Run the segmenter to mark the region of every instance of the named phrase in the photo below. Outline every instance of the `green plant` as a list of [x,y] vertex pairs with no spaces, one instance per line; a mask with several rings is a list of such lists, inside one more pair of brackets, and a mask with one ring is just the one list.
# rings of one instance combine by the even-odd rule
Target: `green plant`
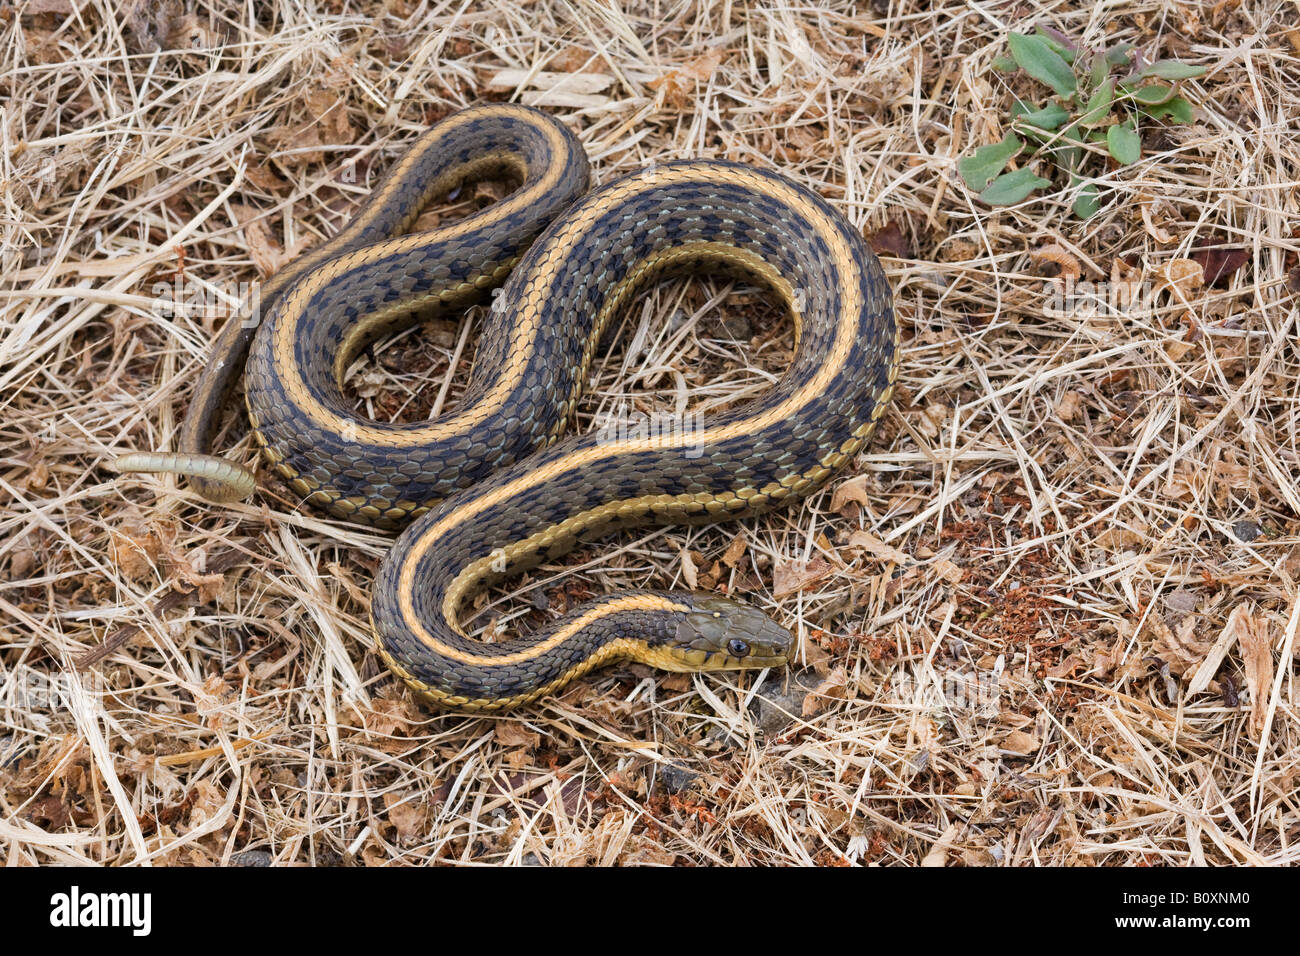
[[1033,35],[1010,33],[1009,54],[994,61],[994,68],[1008,73],[1020,69],[1050,88],[1053,94],[1039,107],[1017,99],[1011,111],[1011,129],[1001,142],[984,146],[959,161],[958,170],[966,184],[991,206],[1014,205],[1051,182],[1025,166],[1009,172],[1002,172],[1013,158],[1025,151],[1049,159],[1069,175],[1070,188],[1078,190],[1072,209],[1079,218],[1088,218],[1101,208],[1097,185],[1084,182],[1084,168],[1091,158],[1108,155],[1121,166],[1137,162],[1142,154],[1138,123],[1145,119],[1191,122],[1194,107],[1180,92],[1177,82],[1202,75],[1206,68],[1168,59],[1147,63],[1142,52],[1129,43],[1120,43],[1107,49],[1082,51],[1061,32],[1039,26]]

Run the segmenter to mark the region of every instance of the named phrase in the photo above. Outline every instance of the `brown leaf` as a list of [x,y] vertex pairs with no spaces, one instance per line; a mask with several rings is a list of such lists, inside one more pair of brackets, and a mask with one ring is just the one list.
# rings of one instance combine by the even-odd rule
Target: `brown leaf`
[[865,235],[866,240],[877,256],[887,256],[903,259],[911,259],[916,258],[916,254],[904,233],[897,220],[891,220],[880,229]]
[[254,207],[239,203],[231,203],[230,207],[238,225],[243,229],[249,254],[260,274],[264,277],[279,271],[285,259],[282,247],[275,239],[261,211]]
[[684,547],[680,550],[679,555],[683,579],[689,588],[693,590],[698,588],[698,568],[689,549]]
[[815,557],[809,561],[784,561],[777,564],[774,573],[774,597],[779,598],[799,592],[823,580],[833,572],[834,568],[829,562],[820,557]]
[[1205,240],[1196,244],[1196,250],[1191,253],[1191,259],[1201,266],[1205,284],[1225,288],[1230,285],[1231,276],[1245,265],[1251,259],[1248,250],[1242,247],[1220,246],[1213,240]]
[[1192,614],[1187,616],[1179,623],[1176,631],[1172,630],[1160,617],[1153,615],[1148,620],[1146,629],[1155,637],[1155,654],[1168,664],[1172,674],[1183,675],[1198,667],[1214,642],[1198,637],[1196,629],[1199,618]]
[[1172,289],[1181,302],[1186,303],[1188,296],[1203,286],[1206,277],[1200,263],[1190,259],[1178,258],[1169,261],[1162,270],[1161,279],[1161,288]]
[[911,560],[910,556],[896,547],[887,544],[865,530],[852,533],[848,543],[848,547],[862,549],[874,557],[884,561],[891,562],[902,565],[909,564]]
[[935,842],[922,860],[920,866],[928,868],[941,868],[946,866],[947,852],[961,831],[963,824],[958,822],[953,822]]
[[403,843],[415,842],[423,836],[428,818],[428,808],[426,804],[417,801],[410,796],[395,792],[387,792],[383,797],[387,810],[388,819],[395,827],[399,841]]
[[1130,528],[1122,526],[1106,528],[1094,537],[1094,544],[1107,551],[1119,552],[1140,544],[1145,541],[1145,527]]
[[966,574],[965,570],[947,558],[939,558],[930,566],[930,570],[939,577],[953,584],[960,583],[964,578]]
[[246,177],[252,184],[260,189],[270,192],[279,192],[288,186],[287,181],[280,177],[268,161],[248,165],[245,173]]
[[1142,294],[1142,280],[1143,270],[1137,265],[1130,264],[1117,256],[1112,262],[1110,278],[1111,285],[1115,291],[1116,306],[1127,307],[1138,303]]
[[495,724],[494,735],[500,745],[507,748],[517,747],[536,748],[540,743],[540,733],[529,730],[522,721],[502,721]]
[[1081,392],[1070,390],[1065,392],[1055,406],[1055,412],[1062,421],[1069,422],[1079,417],[1083,407],[1083,397]]
[[132,0],[122,6],[124,33],[129,51],[133,53],[151,53],[161,50],[172,29],[172,21],[182,13],[180,0]]
[[1000,743],[1001,749],[1010,753],[1025,756],[1031,755],[1037,752],[1041,745],[1040,741],[1033,735],[1021,730],[1013,730],[1004,737]]
[[835,512],[843,514],[845,505],[851,502],[863,507],[869,505],[870,499],[867,489],[867,482],[871,476],[864,474],[851,477],[839,483],[833,490],[830,508]]
[[1067,283],[1074,283],[1081,277],[1082,269],[1078,259],[1061,245],[1052,243],[1031,251],[1030,255],[1033,259],[1043,262],[1055,263],[1059,269],[1058,278]]
[[723,60],[724,54],[722,49],[715,47],[679,67],[647,83],[650,89],[662,92],[665,103],[677,109],[683,109],[689,106],[688,88],[699,82],[707,81],[711,77]]
[[844,666],[840,665],[835,668],[804,698],[801,711],[803,717],[811,717],[822,711],[834,699],[844,699],[848,697],[847,675]]
[[802,644],[806,664],[816,673],[819,678],[826,678],[831,672],[831,656],[818,641],[810,638]]
[[1250,714],[1248,729],[1251,737],[1258,742],[1262,736],[1267,715],[1268,702],[1273,682],[1273,641],[1269,622],[1251,612],[1246,605],[1234,609],[1230,619],[1236,618],[1236,638],[1241,650],[1247,688],[1250,694]]
[[740,531],[732,540],[720,560],[728,567],[734,569],[747,552],[747,539],[744,533]]
[[712,47],[699,56],[687,62],[681,69],[681,74],[700,81],[706,81],[711,78],[724,58],[724,51],[719,47]]
[[1137,201],[1145,227],[1149,235],[1161,244],[1166,244],[1174,241],[1176,237],[1156,221],[1158,214],[1161,219],[1166,219],[1172,218],[1169,203],[1146,194],[1137,196]]
[[1058,664],[1047,669],[1047,677],[1054,679],[1072,677],[1079,669],[1085,666],[1086,662],[1077,654],[1071,653]]
[[398,699],[378,697],[372,699],[368,712],[358,712],[357,722],[364,725],[373,740],[373,745],[382,750],[400,751],[410,747],[402,738],[410,737],[420,717],[405,696]]
[[167,553],[167,547],[156,531],[134,528],[127,531],[110,531],[110,546],[114,565],[129,579],[139,581],[151,578]]

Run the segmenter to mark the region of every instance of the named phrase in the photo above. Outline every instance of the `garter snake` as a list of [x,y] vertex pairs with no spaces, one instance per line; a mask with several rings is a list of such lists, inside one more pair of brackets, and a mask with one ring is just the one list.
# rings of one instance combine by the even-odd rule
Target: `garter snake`
[[[774,173],[719,159],[661,162],[588,192],[588,165],[581,145],[558,121],[528,108],[499,104],[467,109],[433,126],[398,162],[348,228],[277,275],[262,292],[263,322],[228,322],[194,397],[177,454],[139,453],[118,460],[118,469],[189,473],[207,497],[240,497],[252,490],[251,474],[205,453],[222,402],[246,358],[246,402],[255,437],[267,461],[303,499],[338,516],[384,528],[405,528],[381,564],[371,599],[371,625],[378,650],[393,671],[432,704],[466,710],[494,710],[535,700],[614,658],[628,658],[679,671],[783,665],[793,636],[752,606],[693,592],[629,590],[598,597],[522,638],[489,644],[470,639],[458,622],[467,600],[484,589],[617,530],[650,524],[705,523],[753,515],[816,490],[868,441],[891,396],[897,372],[898,330],[886,276],[860,234],[818,195]],[[777,383],[753,400],[679,430],[612,440],[602,432],[563,437],[605,329],[639,292],[662,277],[717,271],[756,280],[782,299],[795,320],[795,355]],[[433,310],[462,310],[503,282],[485,319],[468,391],[453,414],[418,424],[379,424],[350,411],[340,382],[351,359],[371,340]],[[504,171],[522,183],[511,195],[459,222],[424,234],[403,235],[423,207],[466,179]]]

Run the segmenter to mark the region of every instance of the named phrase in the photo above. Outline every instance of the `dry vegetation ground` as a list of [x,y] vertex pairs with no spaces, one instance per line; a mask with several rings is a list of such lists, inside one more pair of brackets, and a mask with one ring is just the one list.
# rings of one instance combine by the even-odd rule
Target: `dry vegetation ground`
[[[110,3],[105,0],[21,0],[0,5],[0,275],[0,856],[4,862],[203,863],[1168,864],[1290,863],[1300,858],[1297,578],[1300,574],[1300,352],[1296,320],[1300,49],[1293,5],[1259,0],[1087,3],[712,3],[672,0],[318,0]],[[605,671],[529,711],[496,719],[427,714],[386,674],[367,644],[367,590],[389,539],[305,511],[274,481],[250,505],[210,506],[168,479],[117,478],[104,465],[124,450],[170,447],[209,342],[246,284],[340,227],[389,161],[429,122],[480,99],[513,99],[550,109],[582,137],[601,181],[666,157],[721,156],[778,170],[818,190],[875,240],[895,286],[905,345],[901,392],[870,452],[801,509],[719,529],[655,531],[582,552],[486,603],[476,623],[488,631],[557,613],[585,596],[632,583],[726,589],[760,605],[800,634],[803,668],[780,674],[673,677],[630,666]],[[955,177],[956,158],[1000,136],[1018,80],[989,71],[1010,27],[1046,22],[1088,42],[1119,38],[1210,68],[1186,88],[1200,110],[1192,126],[1148,129],[1141,163],[1104,174],[1107,208],[1086,224],[1070,218],[1064,191],[1004,212],[981,207]],[[752,290],[704,280],[661,286],[629,314],[575,427],[617,406],[710,408],[763,386],[791,348],[789,325]],[[474,335],[426,323],[353,370],[358,402],[378,416],[426,416],[465,382]],[[1060,308],[1052,292],[1076,270],[1083,280],[1147,284],[1151,309]],[[159,306],[157,286],[181,279],[220,307],[173,315]],[[252,461],[243,422],[232,415],[222,448]],[[491,197],[491,188],[463,195],[447,215]]]

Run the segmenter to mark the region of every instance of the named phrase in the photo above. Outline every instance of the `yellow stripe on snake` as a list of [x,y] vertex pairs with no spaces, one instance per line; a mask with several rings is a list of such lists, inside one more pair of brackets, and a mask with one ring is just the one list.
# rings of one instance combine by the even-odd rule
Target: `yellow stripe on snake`
[[[648,525],[706,523],[758,514],[816,491],[868,442],[892,393],[897,372],[898,330],[886,277],[859,233],[818,195],[778,175],[726,161],[690,160],[657,164],[588,192],[588,161],[576,137],[547,115],[514,105],[488,105],[456,113],[427,131],[392,169],[351,224],[335,238],[291,263],[262,289],[263,322],[233,319],[220,336],[182,428],[179,453],[137,453],[118,460],[119,471],[176,471],[193,477],[201,493],[216,500],[247,496],[255,482],[245,468],[205,454],[223,402],[246,362],[246,399],[253,432],[266,460],[304,500],[338,516],[383,528],[406,527],[382,563],[372,594],[371,621],[377,648],[394,672],[434,705],[492,711],[535,700],[612,659],[634,659],[675,671],[783,666],[791,652],[792,634],[749,605],[705,593],[635,590],[600,596],[525,636],[489,645],[469,638],[460,622],[462,609],[480,591],[616,530]],[[603,332],[638,293],[664,277],[702,272],[744,276],[770,287],[795,317],[796,352],[778,382],[757,398],[675,433],[612,440],[603,431],[564,437]],[[341,382],[349,363],[368,342],[432,312],[458,312],[489,297],[502,282],[487,313],[468,392],[453,413],[419,424],[377,424],[350,411]],[[423,208],[467,180],[503,173],[522,183],[511,195],[457,223],[425,233],[404,236]]]

